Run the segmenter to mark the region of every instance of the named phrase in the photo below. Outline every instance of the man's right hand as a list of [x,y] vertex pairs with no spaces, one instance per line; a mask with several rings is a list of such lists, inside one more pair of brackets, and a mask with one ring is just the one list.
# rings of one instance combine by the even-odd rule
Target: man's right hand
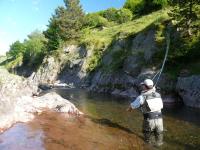
[[126,110],[126,111],[131,112],[132,110],[133,109],[129,106]]

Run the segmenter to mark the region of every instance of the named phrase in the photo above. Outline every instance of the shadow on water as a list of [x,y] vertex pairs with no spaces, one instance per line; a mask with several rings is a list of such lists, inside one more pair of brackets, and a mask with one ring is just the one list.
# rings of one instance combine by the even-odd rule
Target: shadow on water
[[105,118],[99,119],[94,118],[90,116],[87,115],[84,117],[88,118],[95,123],[98,124],[105,126],[106,126],[119,129],[124,131],[130,134],[133,134],[141,138],[142,140],[143,138],[143,137],[135,132],[134,132],[128,128],[122,126],[117,123],[115,123],[111,121],[110,120]]

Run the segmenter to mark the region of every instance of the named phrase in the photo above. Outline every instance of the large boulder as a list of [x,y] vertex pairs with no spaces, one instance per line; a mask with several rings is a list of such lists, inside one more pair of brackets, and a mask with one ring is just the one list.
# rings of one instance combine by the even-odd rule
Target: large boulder
[[99,92],[111,92],[117,89],[123,90],[128,89],[134,86],[135,84],[135,79],[129,75],[123,72],[119,71],[120,72],[110,73],[101,71],[97,71],[99,72],[96,72],[91,81],[92,85],[90,86],[90,90],[91,90]]
[[176,89],[178,93],[181,97],[182,98],[185,105],[193,107],[200,108],[200,76],[198,75],[192,75],[194,76],[186,77],[179,77],[178,80],[176,87]]
[[34,117],[33,113],[40,113],[45,110],[47,109],[51,109],[60,112],[65,112],[69,113],[82,114],[72,103],[64,99],[60,96],[55,93],[49,93],[40,97],[34,97],[38,91],[37,84],[34,80],[35,80],[34,75],[27,79],[11,74],[10,74],[4,69],[0,69],[0,117],[1,115],[0,124],[0,128],[1,130],[7,128],[8,128],[13,124],[17,122],[26,122],[32,120]]

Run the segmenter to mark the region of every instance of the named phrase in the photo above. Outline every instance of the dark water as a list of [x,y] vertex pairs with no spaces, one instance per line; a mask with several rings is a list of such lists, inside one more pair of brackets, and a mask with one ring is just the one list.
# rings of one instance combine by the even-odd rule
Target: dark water
[[83,112],[88,116],[77,118],[72,116],[67,118],[64,114],[59,114],[51,112],[46,112],[39,116],[33,121],[27,124],[17,124],[7,131],[0,135],[0,150],[64,150],[71,149],[96,150],[107,149],[111,150],[120,149],[167,149],[171,150],[184,149],[200,149],[200,110],[183,107],[174,109],[163,109],[164,119],[164,126],[165,130],[164,135],[164,146],[157,148],[148,145],[143,142],[143,136],[141,131],[142,127],[142,116],[140,112],[136,111],[129,113],[125,111],[130,101],[130,100],[116,98],[106,95],[93,93],[89,93],[83,90],[71,89],[58,89],[53,91],[55,91],[65,98],[71,101]]

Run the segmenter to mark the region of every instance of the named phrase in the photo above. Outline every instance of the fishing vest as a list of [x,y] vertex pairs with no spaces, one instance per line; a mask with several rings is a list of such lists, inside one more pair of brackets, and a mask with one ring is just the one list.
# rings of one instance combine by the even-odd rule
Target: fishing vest
[[140,108],[144,115],[145,114],[154,112],[158,112],[162,110],[161,109],[163,108],[163,103],[161,97],[162,96],[158,93],[156,92],[152,92],[150,93],[143,93],[142,95],[144,99],[144,102],[142,106],[141,104],[141,108]]

